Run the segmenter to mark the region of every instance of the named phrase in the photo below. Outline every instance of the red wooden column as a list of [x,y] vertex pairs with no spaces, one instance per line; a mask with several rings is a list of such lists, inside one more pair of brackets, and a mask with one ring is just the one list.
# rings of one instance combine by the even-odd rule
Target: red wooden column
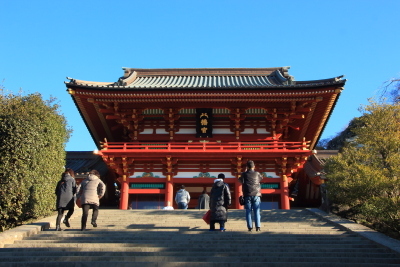
[[169,206],[173,206],[174,202],[173,201],[173,180],[169,174],[167,177],[166,185],[165,202],[165,206],[167,206],[169,201]]
[[177,159],[172,159],[171,155],[167,155],[165,159],[161,159],[161,163],[165,164],[165,171],[162,173],[167,176],[166,182],[165,201],[165,205],[169,204],[167,203],[169,202],[171,207],[172,206],[174,205],[173,198],[173,178],[174,174],[173,169],[173,165],[177,163]]
[[129,192],[129,183],[127,180],[126,174],[122,176],[121,187],[120,200],[120,204],[119,209],[126,210],[127,210],[128,206]]
[[239,181],[238,179],[240,178],[242,171],[242,166],[241,168],[242,160],[242,155],[237,155],[235,160],[233,162],[236,166],[236,173],[235,192],[235,196],[236,202],[235,200],[235,205],[237,209],[244,209],[244,206],[241,206],[239,203],[239,196],[242,195],[242,185]]
[[283,176],[280,183],[281,189],[281,209],[285,209],[288,210],[290,209],[289,198],[289,191],[287,177],[288,176],[284,175]]

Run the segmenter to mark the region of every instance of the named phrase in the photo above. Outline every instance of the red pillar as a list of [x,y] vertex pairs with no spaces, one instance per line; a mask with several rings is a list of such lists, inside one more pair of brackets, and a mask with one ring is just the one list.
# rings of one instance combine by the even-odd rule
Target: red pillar
[[285,174],[280,183],[281,185],[281,209],[289,210],[290,209],[289,198],[289,190],[288,186],[287,177],[286,178]]
[[121,187],[120,198],[120,204],[119,209],[125,210],[128,208],[129,190],[129,184],[127,180],[126,175],[123,175]]
[[173,183],[171,178],[167,178],[166,186],[165,201],[164,205],[167,206],[169,201],[169,205],[172,206],[173,206],[174,202],[173,201]]
[[239,203],[239,196],[242,195],[242,184],[237,180],[236,179],[235,186],[235,199],[234,208],[239,209],[244,209],[244,206],[241,206]]

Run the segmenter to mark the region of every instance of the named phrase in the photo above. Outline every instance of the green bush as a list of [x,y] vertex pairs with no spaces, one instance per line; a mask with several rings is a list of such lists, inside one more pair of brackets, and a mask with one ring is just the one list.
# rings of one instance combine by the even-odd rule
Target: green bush
[[399,202],[400,192],[400,104],[379,104],[372,102],[370,104],[362,108],[363,115],[359,118],[360,126],[353,129],[354,137],[347,142],[338,156],[329,158],[325,165],[328,180],[327,186],[331,203],[340,210],[341,214],[373,227],[377,230],[397,232],[400,230],[399,224],[400,220],[400,206]]
[[65,118],[58,110],[59,106],[54,103],[55,99],[44,101],[39,93],[26,95],[0,94],[0,231],[16,226],[24,220],[50,215],[55,208],[55,196],[54,192],[56,184],[60,177],[65,165],[65,144],[68,140],[71,131],[67,127]]

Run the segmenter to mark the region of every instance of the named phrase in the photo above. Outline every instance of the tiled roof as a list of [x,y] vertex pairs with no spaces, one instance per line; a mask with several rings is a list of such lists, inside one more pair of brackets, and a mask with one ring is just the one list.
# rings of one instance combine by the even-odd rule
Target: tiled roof
[[196,88],[221,88],[244,87],[261,87],[279,85],[288,85],[290,81],[282,75],[280,71],[276,70],[271,75],[260,75],[256,76],[246,75],[220,75],[198,76],[200,75],[192,76],[153,76],[137,77],[131,84],[127,84],[127,87],[136,88],[171,88],[175,87]]
[[102,158],[99,156],[94,154],[90,151],[68,151],[66,157],[66,168],[70,168],[74,170],[74,172],[78,174],[90,172],[88,171],[92,170],[97,170],[103,177],[107,173],[108,169]]
[[73,85],[100,88],[129,89],[176,89],[199,88],[234,88],[262,88],[269,87],[273,88],[280,87],[314,87],[319,86],[344,84],[345,80],[341,76],[329,79],[310,81],[295,81],[293,77],[288,74],[288,67],[281,68],[247,69],[136,69],[124,68],[125,72],[124,76],[114,83],[94,82],[85,81],[68,78],[70,81],[65,83]]

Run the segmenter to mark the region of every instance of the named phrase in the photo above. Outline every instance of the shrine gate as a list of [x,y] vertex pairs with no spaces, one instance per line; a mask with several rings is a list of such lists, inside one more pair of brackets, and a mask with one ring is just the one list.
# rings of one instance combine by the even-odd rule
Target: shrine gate
[[205,188],[208,192],[219,173],[224,173],[232,194],[232,208],[242,208],[238,202],[242,186],[237,180],[249,159],[255,162],[256,168],[263,176],[262,189],[264,209],[269,208],[290,209],[289,184],[294,182],[314,148],[331,114],[346,81],[341,76],[329,79],[308,81],[296,81],[288,72],[289,67],[276,68],[142,69],[124,68],[124,75],[116,82],[92,82],[68,78],[67,88],[99,149],[98,153],[110,169],[116,173],[121,192],[120,209],[135,208],[161,208],[168,203],[174,204],[174,195],[182,183],[193,197],[188,208],[194,208],[197,204],[197,198]]

